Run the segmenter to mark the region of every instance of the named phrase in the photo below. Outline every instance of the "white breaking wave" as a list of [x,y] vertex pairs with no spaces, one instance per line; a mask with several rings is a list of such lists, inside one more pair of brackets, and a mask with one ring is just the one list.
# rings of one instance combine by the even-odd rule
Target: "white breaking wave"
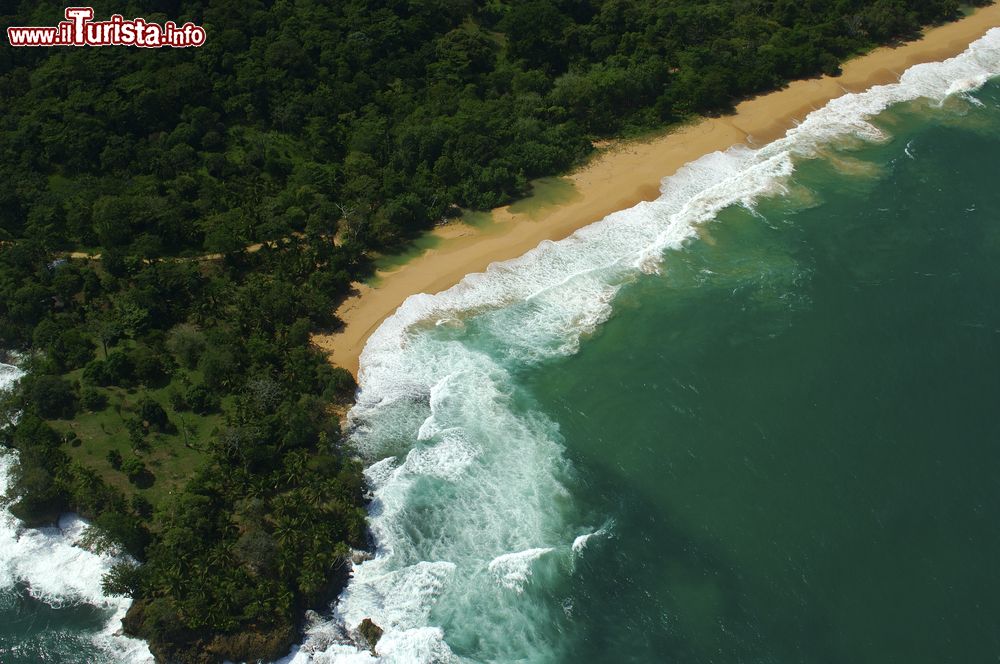
[[591,539],[597,537],[604,537],[608,535],[608,530],[611,526],[606,526],[593,532],[578,536],[574,540],[572,544],[571,549],[574,554],[581,554],[588,544]]
[[[350,647],[346,635],[368,617],[386,630],[375,652],[386,662],[445,662],[459,659],[448,644],[476,653],[472,661],[545,660],[546,639],[537,635],[532,624],[554,619],[537,613],[540,602],[517,601],[518,593],[530,593],[532,567],[559,542],[571,541],[573,513],[561,481],[570,474],[556,426],[520,402],[512,375],[521,366],[577,351],[581,339],[608,318],[616,292],[639,273],[658,271],[665,250],[679,248],[696,234],[697,227],[732,205],[751,207],[762,197],[784,193],[797,160],[815,158],[826,145],[848,138],[879,142],[887,138],[869,119],[892,105],[924,98],[939,104],[952,94],[966,95],[1000,73],[1000,29],[994,29],[954,59],[911,67],[896,83],[841,97],[809,115],[783,138],[757,150],[741,146],[701,157],[662,182],[660,198],[613,214],[559,242],[544,242],[518,259],[494,264],[438,295],[414,294],[373,333],[361,355],[361,393],[350,415],[354,445],[370,459],[382,459],[368,468],[367,477],[375,493],[369,520],[378,546],[375,557],[356,566],[353,578],[335,608],[334,620],[315,628],[287,662],[369,662],[373,655]],[[599,531],[574,538],[570,551],[577,556]]]
[[521,593],[531,574],[531,567],[534,561],[543,555],[554,551],[550,546],[543,548],[536,548],[501,555],[491,560],[488,566],[489,571],[494,574],[498,583],[503,587]]
[[733,205],[751,206],[760,197],[781,192],[794,169],[794,159],[815,157],[820,148],[848,135],[875,142],[887,138],[868,119],[892,105],[923,98],[939,102],[953,94],[973,90],[1000,73],[1000,27],[972,44],[965,53],[943,62],[916,65],[905,72],[898,83],[874,87],[862,93],[843,95],[811,114],[783,137],[756,151],[743,146],[702,156],[662,182],[660,198],[613,214],[559,242],[546,241],[517,259],[490,265],[486,272],[467,275],[459,284],[437,295],[414,294],[372,334],[361,356],[362,395],[357,408],[359,415],[391,399],[427,393],[435,382],[425,369],[412,367],[406,345],[423,329],[419,324],[454,320],[470,313],[530,302],[520,313],[519,326],[503,330],[515,349],[526,357],[549,356],[550,343],[563,352],[575,351],[575,340],[605,320],[618,285],[607,280],[609,272],[619,277],[621,270],[656,270],[664,250],[677,247],[694,236],[697,225],[713,218],[720,210]]
[[[131,603],[127,598],[104,596],[100,581],[117,559],[109,554],[98,555],[78,546],[88,527],[87,522],[72,513],[63,515],[56,526],[40,528],[25,528],[4,506],[0,508],[0,587],[9,588],[21,582],[32,596],[54,607],[85,604],[108,609],[112,614],[102,631],[94,636],[94,644],[116,662],[152,662],[153,658],[144,641],[122,636],[120,623]],[[17,460],[15,451],[0,450],[0,497],[6,496]],[[8,389],[24,374],[16,367],[0,364],[0,392]]]

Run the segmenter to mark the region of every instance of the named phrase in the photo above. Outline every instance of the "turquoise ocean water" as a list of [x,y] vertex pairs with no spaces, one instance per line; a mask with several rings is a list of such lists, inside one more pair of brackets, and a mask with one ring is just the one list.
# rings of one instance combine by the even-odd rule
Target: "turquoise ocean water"
[[[289,661],[365,662],[373,657],[351,645],[352,629],[367,616],[386,629],[377,653],[388,662],[612,662],[868,664],[983,663],[1000,660],[1000,284],[1000,81],[984,82],[1000,72],[1000,30],[955,61],[913,69],[898,84],[838,100],[773,145],[706,156],[664,183],[664,196],[466,281],[443,295],[414,297],[374,335],[363,357],[365,387],[351,416],[352,441],[369,461],[376,557],[361,564],[331,618],[316,621]],[[50,639],[92,644],[119,606],[91,609],[79,598],[56,610],[30,596],[74,596],[26,591],[40,573],[15,567],[19,549],[0,546],[8,587],[0,602],[0,662],[18,661],[16,648]]]

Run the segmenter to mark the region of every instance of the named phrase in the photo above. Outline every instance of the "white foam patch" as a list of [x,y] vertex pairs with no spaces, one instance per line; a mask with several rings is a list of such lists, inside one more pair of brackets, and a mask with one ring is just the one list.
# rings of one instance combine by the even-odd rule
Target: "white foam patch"
[[571,545],[571,549],[574,554],[581,554],[588,544],[591,539],[605,536],[609,533],[605,527],[598,530],[576,537]]
[[459,661],[444,642],[441,628],[425,627],[388,634],[378,642],[376,650],[380,660],[394,664],[407,664],[417,662],[433,662],[443,664],[449,664]]
[[314,663],[319,664],[336,662],[338,664],[369,664],[379,661],[376,657],[351,645],[341,644],[331,644],[323,651],[314,651],[305,646],[295,646],[289,655],[279,660],[274,664],[303,664]]
[[[436,664],[452,664],[460,661],[444,643],[442,631],[437,628],[425,627],[400,631],[387,634],[378,642],[375,654],[341,643],[331,644],[322,650],[310,649],[308,645],[294,647],[288,657],[282,659],[275,664],[371,664],[375,662],[386,664],[412,664],[418,662],[432,662]],[[310,634],[310,638],[315,638],[315,634]]]
[[10,389],[25,373],[17,367],[12,365],[0,363],[0,392],[4,392]]
[[505,588],[519,593],[523,592],[524,586],[530,577],[532,564],[543,555],[552,552],[552,548],[546,547],[544,548],[535,548],[501,555],[491,560],[488,566],[489,571],[494,575],[499,585]]
[[475,462],[478,455],[477,450],[463,439],[462,435],[460,431],[451,434],[443,434],[441,442],[431,446],[416,447],[408,454],[405,462],[411,472],[430,477],[437,477],[442,479],[457,480],[468,466]]
[[[358,625],[365,618],[370,618],[383,629],[410,629],[421,627],[428,617],[430,606],[442,587],[455,571],[455,564],[448,562],[433,562],[422,561],[400,569],[385,569],[385,566],[368,565],[363,581],[345,591],[343,607],[342,614],[349,624]],[[355,607],[365,606],[364,615],[351,612]]]
[[[911,67],[897,83],[843,96],[809,115],[784,137],[758,150],[742,146],[704,156],[663,181],[659,199],[613,214],[559,242],[545,242],[517,259],[492,265],[438,295],[414,294],[372,334],[361,356],[361,391],[349,417],[357,450],[376,462],[367,472],[374,491],[370,522],[378,547],[374,559],[358,564],[327,631],[337,623],[348,633],[368,616],[386,630],[377,652],[386,661],[431,662],[452,658],[447,642],[474,644],[476,659],[486,661],[543,660],[550,641],[534,627],[557,619],[507,589],[522,589],[548,542],[571,542],[577,556],[600,531],[574,539],[572,502],[561,482],[569,473],[557,427],[517,399],[514,376],[521,366],[576,352],[581,338],[607,319],[619,288],[637,275],[660,269],[664,252],[695,238],[696,228],[733,204],[751,208],[759,198],[786,193],[797,160],[819,157],[825,147],[838,140],[884,141],[886,137],[869,119],[893,104],[924,98],[940,103],[950,95],[964,95],[1000,73],[1000,29],[994,29],[955,59]],[[310,636],[303,646],[311,661],[367,661],[368,654]],[[570,564],[553,573],[573,573]]]
[[[102,631],[94,636],[94,644],[116,662],[152,662],[153,658],[144,642],[122,635],[120,622],[131,603],[127,598],[104,596],[100,581],[118,559],[110,554],[97,555],[78,546],[88,527],[87,522],[72,513],[63,515],[56,526],[40,528],[25,528],[4,506],[0,511],[0,585],[7,588],[23,582],[32,596],[54,607],[85,604],[107,609],[113,613]],[[0,496],[6,496],[17,460],[15,451],[0,450]],[[8,390],[23,373],[12,365],[0,365],[0,390]]]

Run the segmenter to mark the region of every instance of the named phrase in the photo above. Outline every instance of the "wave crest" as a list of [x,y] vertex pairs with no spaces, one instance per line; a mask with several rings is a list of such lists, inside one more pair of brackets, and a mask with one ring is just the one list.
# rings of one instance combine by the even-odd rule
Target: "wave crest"
[[[449,643],[482,660],[545,659],[546,639],[533,625],[555,617],[539,615],[537,603],[517,602],[535,563],[559,542],[574,541],[570,551],[579,555],[590,536],[572,537],[580,531],[562,480],[570,474],[557,427],[531,408],[530,399],[518,392],[515,377],[524,366],[577,351],[581,339],[608,318],[616,292],[639,273],[659,270],[664,252],[694,238],[697,227],[731,205],[753,206],[760,198],[785,192],[797,160],[815,158],[832,142],[847,138],[878,142],[887,138],[869,119],[894,104],[925,98],[937,102],[975,88],[1000,73],[1000,29],[994,29],[955,59],[910,67],[898,82],[843,96],[810,114],[782,138],[757,150],[742,146],[704,156],[663,181],[659,199],[613,214],[559,242],[545,242],[515,260],[495,264],[437,295],[412,295],[370,338],[361,356],[361,393],[349,417],[354,445],[371,459],[396,458],[371,465],[368,476],[376,491],[370,520],[379,548],[375,558],[360,564],[337,608],[337,619],[355,627],[365,616],[388,628],[377,651],[387,661],[443,661],[453,656]],[[572,565],[565,565],[556,573],[572,573]]]

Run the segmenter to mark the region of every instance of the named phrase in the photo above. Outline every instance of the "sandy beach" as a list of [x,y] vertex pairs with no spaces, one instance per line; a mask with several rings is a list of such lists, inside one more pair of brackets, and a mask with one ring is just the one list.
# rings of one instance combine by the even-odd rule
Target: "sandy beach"
[[547,206],[533,213],[512,211],[509,206],[492,211],[493,222],[480,228],[457,222],[435,229],[436,246],[391,272],[379,272],[372,285],[356,284],[357,294],[345,300],[336,312],[346,327],[332,335],[316,335],[312,340],[329,355],[332,362],[358,375],[359,357],[370,334],[413,293],[435,293],[451,287],[468,274],[485,270],[490,263],[515,258],[546,240],[559,240],[611,213],[659,197],[661,180],[699,156],[743,143],[757,148],[779,137],[810,112],[847,92],[860,92],[874,85],[894,82],[910,65],[938,61],[957,55],[991,28],[1000,26],[1000,5],[992,4],[959,21],[925,31],[924,38],[898,47],[878,49],[844,64],[842,75],[793,82],[782,90],[742,102],[730,116],[705,119],[648,141],[612,143],[582,169],[565,177],[576,191],[566,202]]

